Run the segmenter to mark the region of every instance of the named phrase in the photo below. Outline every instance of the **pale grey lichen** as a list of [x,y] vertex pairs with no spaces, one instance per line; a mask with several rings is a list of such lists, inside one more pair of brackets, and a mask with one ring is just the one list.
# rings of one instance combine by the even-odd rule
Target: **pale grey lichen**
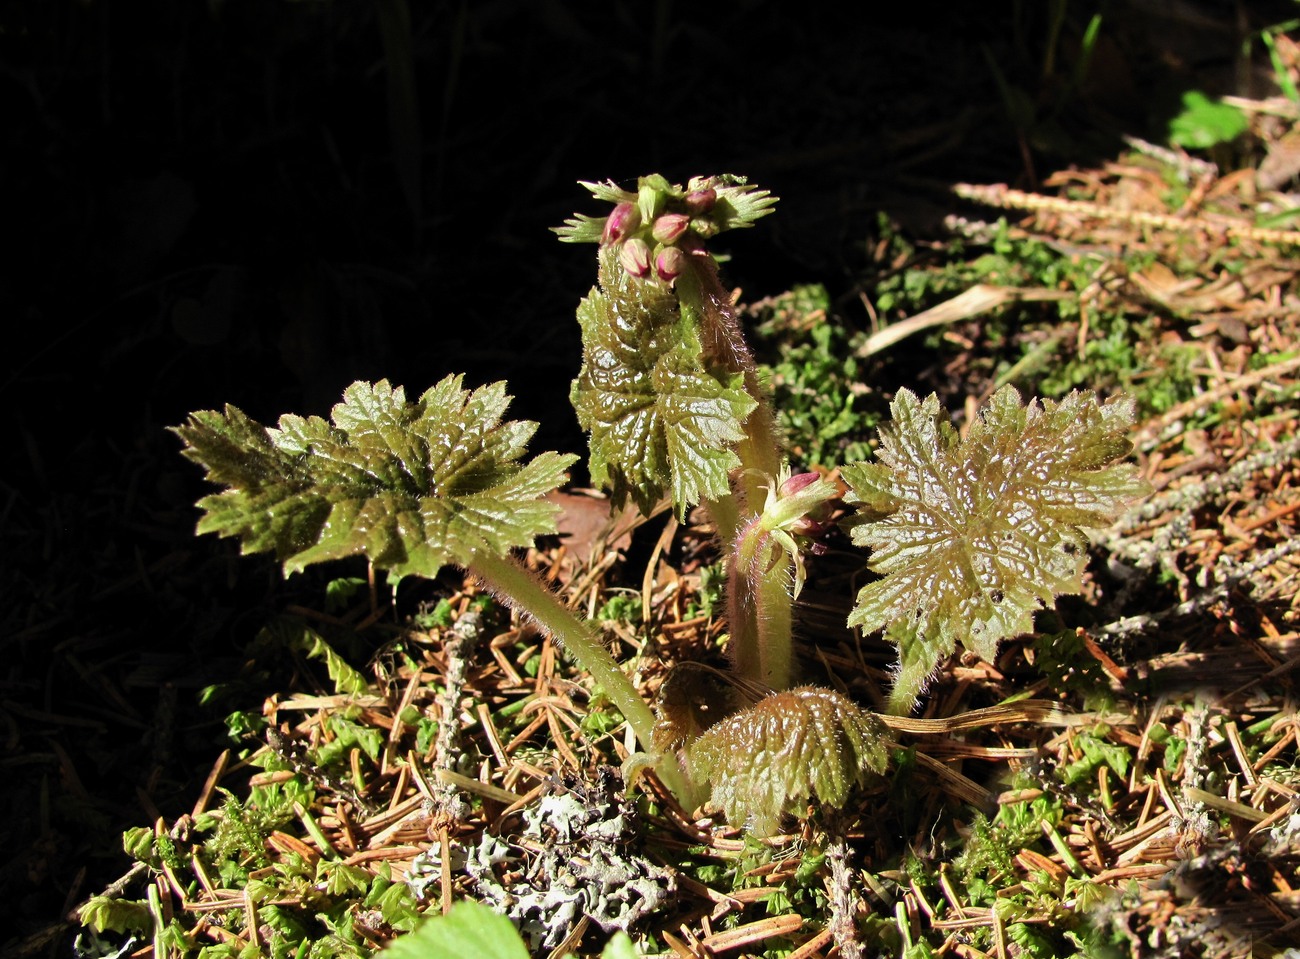
[[[597,784],[571,785],[564,791],[548,795],[522,812],[523,827],[512,845],[485,833],[477,849],[470,850],[466,870],[475,881],[479,897],[513,920],[534,949],[552,949],[565,939],[573,925],[585,915],[607,932],[625,930],[664,903],[675,888],[673,874],[627,848],[637,833],[634,807],[622,796],[621,779],[615,770],[602,770]],[[508,890],[501,880],[503,871],[512,872]]]
[[1269,855],[1293,855],[1300,851],[1300,805],[1293,800],[1293,809],[1297,809],[1269,830],[1266,850]]

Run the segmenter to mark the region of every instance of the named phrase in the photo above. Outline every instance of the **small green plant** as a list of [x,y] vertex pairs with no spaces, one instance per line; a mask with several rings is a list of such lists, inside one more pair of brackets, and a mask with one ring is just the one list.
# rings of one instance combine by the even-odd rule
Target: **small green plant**
[[[414,400],[386,382],[351,385],[329,419],[284,416],[274,429],[255,423],[237,409],[196,413],[176,431],[221,492],[202,499],[199,531],[239,538],[244,552],[273,551],[288,574],[315,563],[361,554],[392,579],[435,576],[444,565],[461,566],[556,638],[626,718],[642,749],[627,768],[650,767],[689,809],[708,795],[732,822],[759,834],[772,833],[785,813],[805,814],[811,802],[839,808],[854,789],[885,770],[888,741],[880,719],[838,693],[800,684],[793,641],[793,603],[804,582],[804,553],[820,536],[840,487],[817,473],[792,474],[777,440],[777,421],[708,243],[722,231],[749,226],[772,211],[775,198],[734,176],[695,178],[684,187],[650,175],[629,191],[607,182],[584,185],[614,209],[603,217],[577,215],[557,230],[562,240],[597,244],[598,283],[578,307],[584,359],[570,397],[590,440],[590,474],[616,501],[648,513],[666,498],[680,517],[696,505],[707,509],[725,557],[729,671],[686,665],[669,677],[655,713],[588,623],[572,613],[511,554],[555,529],[555,508],[542,498],[562,483],[576,457],[549,452],[523,460],[536,424],[503,419],[509,399],[502,383],[471,390],[450,376]],[[900,389],[875,463],[846,464],[842,472],[862,513],[852,522],[854,539],[872,550],[869,568],[882,578],[863,588],[850,622],[868,631],[885,630],[900,646],[900,668],[889,708],[909,712],[932,674],[959,644],[990,660],[1002,639],[1032,630],[1034,611],[1079,588],[1088,544],[1083,530],[1106,525],[1143,488],[1132,467],[1116,464],[1129,450],[1132,404],[1074,392],[1059,402],[1025,403],[1010,387],[996,394],[963,443],[934,395],[924,400]]]
[[1168,139],[1174,145],[1190,149],[1208,149],[1234,140],[1248,129],[1249,123],[1245,115],[1238,107],[1219,101],[1212,100],[1200,91],[1192,90],[1183,94],[1181,103],[1182,109],[1169,123]]

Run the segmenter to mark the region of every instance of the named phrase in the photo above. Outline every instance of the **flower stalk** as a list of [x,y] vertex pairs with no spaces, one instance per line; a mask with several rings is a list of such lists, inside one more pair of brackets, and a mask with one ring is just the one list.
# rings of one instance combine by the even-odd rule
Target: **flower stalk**
[[776,478],[768,477],[763,511],[747,523],[737,538],[732,554],[728,612],[732,628],[730,654],[739,676],[777,690],[789,688],[794,682],[792,603],[801,592],[806,575],[800,543],[796,539],[819,533],[828,502],[839,494],[836,484],[814,472],[791,475],[788,467],[782,467]]

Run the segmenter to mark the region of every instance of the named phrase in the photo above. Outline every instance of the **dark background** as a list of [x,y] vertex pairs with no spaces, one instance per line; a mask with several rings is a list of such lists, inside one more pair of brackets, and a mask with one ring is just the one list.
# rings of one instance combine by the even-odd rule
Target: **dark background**
[[[915,236],[937,236],[955,180],[1033,186],[1051,170],[1116,155],[1120,131],[1159,139],[1182,90],[1262,94],[1241,44],[1251,31],[1295,14],[1294,3],[1055,2],[852,4],[848,15],[820,3],[489,2],[87,0],[0,5],[0,108],[5,121],[0,190],[10,246],[0,276],[6,347],[0,354],[0,425],[3,429],[0,726],[0,901],[14,907],[4,955],[36,955],[56,948],[59,916],[123,871],[119,830],[187,809],[223,740],[220,712],[197,707],[197,689],[240,670],[242,648],[293,590],[265,560],[236,560],[231,545],[192,537],[200,478],[167,430],[192,410],[232,402],[263,422],[287,411],[324,414],[351,380],[387,377],[417,395],[448,372],[466,372],[468,386],[508,378],[516,415],[543,422],[532,449],[582,449],[566,396],[579,359],[574,307],[593,281],[593,248],[560,245],[548,230],[574,211],[602,212],[574,181],[733,172],[783,197],[775,215],[723,244],[737,259],[726,275],[750,300],[818,280],[838,294],[861,280],[882,212]],[[1078,63],[1087,22],[1100,11],[1103,26],[1086,71]],[[902,356],[890,383],[926,358]]]

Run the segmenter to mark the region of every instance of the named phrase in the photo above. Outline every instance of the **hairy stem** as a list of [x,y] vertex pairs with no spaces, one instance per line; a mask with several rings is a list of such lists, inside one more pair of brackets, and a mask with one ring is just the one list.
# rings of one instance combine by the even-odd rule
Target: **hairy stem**
[[[580,620],[545,586],[531,573],[511,558],[482,553],[467,568],[519,612],[533,619],[553,636],[583,669],[589,673],[627,720],[641,746],[647,753],[654,754],[653,731],[656,720],[652,711],[589,624]],[[693,793],[674,757],[658,757],[655,769],[663,783],[686,805]]]
[[728,613],[731,632],[729,652],[738,674],[743,678],[777,690],[789,689],[793,680],[792,635],[792,603],[790,589],[789,561],[773,547],[770,535],[755,517],[738,537],[728,570]]
[[762,501],[762,476],[774,476],[782,463],[772,405],[758,382],[756,362],[745,340],[735,309],[720,280],[715,263],[703,248],[693,252],[690,260],[693,268],[683,272],[676,282],[678,298],[683,310],[694,311],[699,318],[703,347],[710,359],[727,370],[744,373],[746,390],[758,404],[744,423],[745,437],[735,448],[742,462],[738,483],[741,492],[751,507]]
[[760,509],[766,492],[766,483],[776,476],[782,465],[782,454],[776,440],[776,423],[773,409],[765,393],[760,389],[756,372],[748,369],[745,373],[746,390],[758,401],[758,405],[744,423],[745,439],[736,444],[736,452],[743,465],[733,484],[738,488],[751,514]]
[[729,495],[717,500],[709,500],[704,504],[714,527],[717,540],[724,549],[730,549],[737,539],[740,523],[740,508],[736,495]]
[[705,349],[712,360],[728,369],[744,373],[745,388],[758,404],[744,423],[745,436],[735,448],[742,465],[733,479],[733,503],[710,504],[719,539],[732,556],[728,576],[728,606],[732,658],[741,677],[781,690],[789,687],[792,680],[792,637],[793,601],[789,586],[789,563],[773,555],[767,533],[755,522],[768,487],[780,471],[781,459],[773,409],[758,380],[756,366],[730,299],[722,285],[712,258],[702,248],[691,256],[692,267],[678,278],[677,293],[683,309],[698,314]]

